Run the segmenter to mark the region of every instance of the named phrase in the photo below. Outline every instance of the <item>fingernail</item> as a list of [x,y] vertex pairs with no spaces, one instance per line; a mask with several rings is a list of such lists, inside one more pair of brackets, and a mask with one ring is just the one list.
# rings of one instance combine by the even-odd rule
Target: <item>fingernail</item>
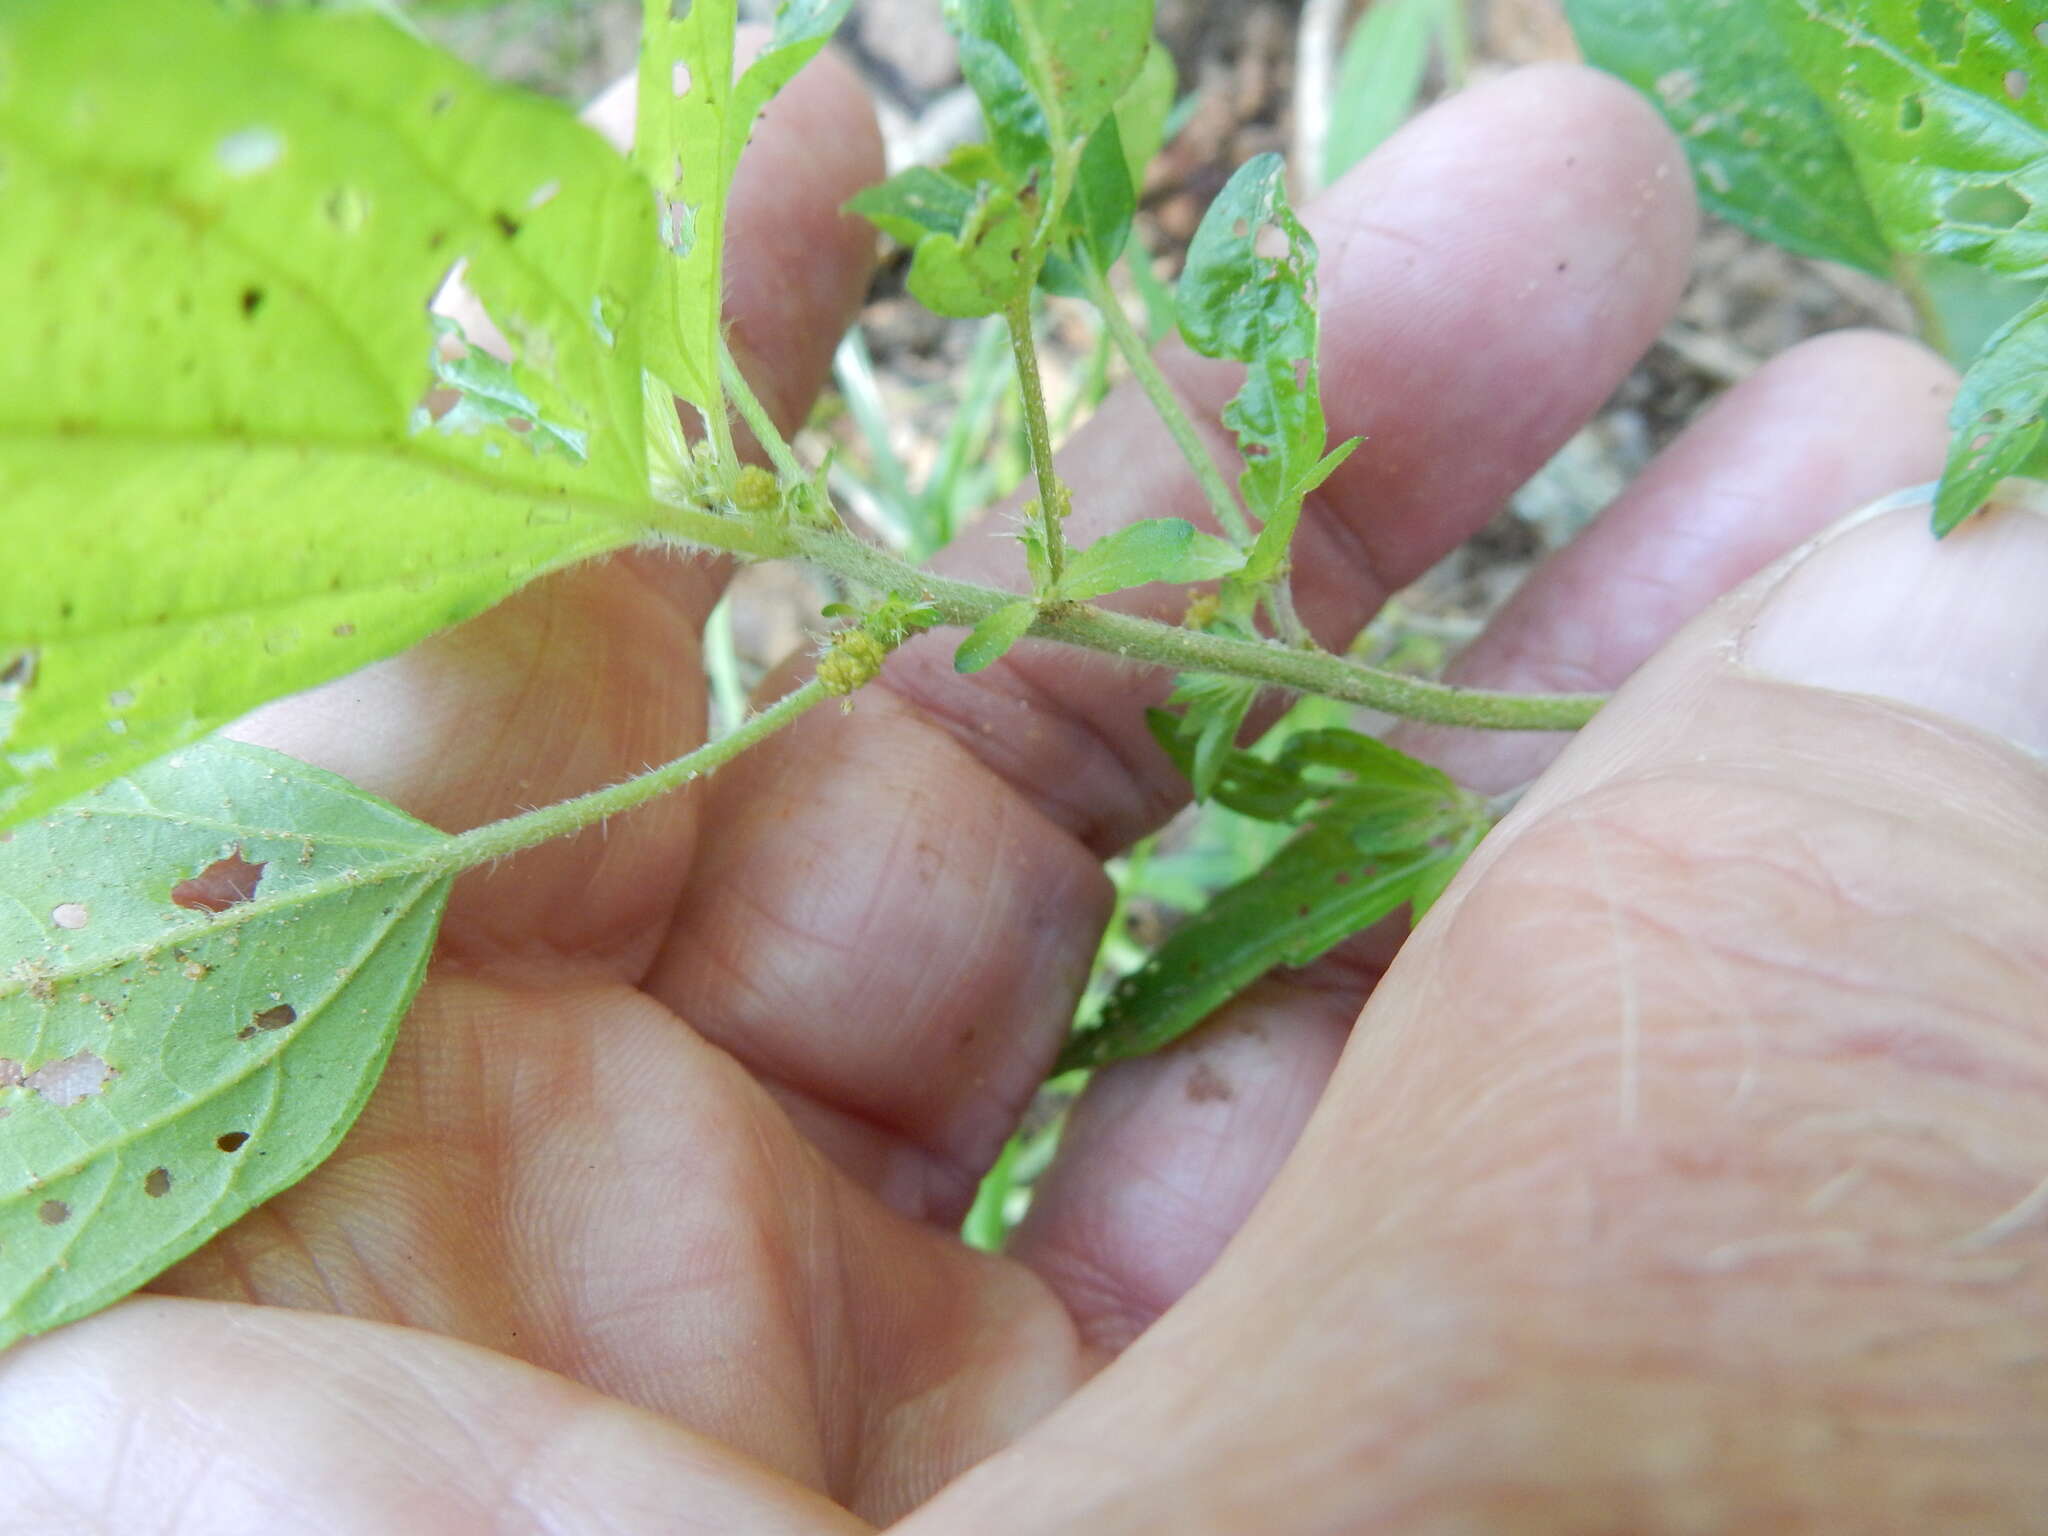
[[1740,659],[1751,670],[1790,682],[1895,700],[1998,734],[2034,753],[2048,755],[2048,488],[2007,482],[1991,506],[1940,542],[1929,531],[1931,487],[1900,496],[1846,519],[1789,560],[1740,642]]

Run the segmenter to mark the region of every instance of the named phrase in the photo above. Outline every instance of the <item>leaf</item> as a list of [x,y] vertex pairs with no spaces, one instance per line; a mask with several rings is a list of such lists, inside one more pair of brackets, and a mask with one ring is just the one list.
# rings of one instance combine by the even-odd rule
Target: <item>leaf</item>
[[1087,289],[1072,263],[1078,259],[1105,273],[1121,253],[1138,205],[1131,184],[1129,165],[1114,116],[1092,133],[1083,153],[1072,192],[1066,206],[1063,227],[1071,239],[1074,257],[1057,250],[1049,254],[1039,282],[1049,291],[1069,297],[1084,297]]
[[1170,51],[1155,39],[1151,42],[1137,77],[1119,100],[1113,114],[1129,172],[1134,197],[1143,193],[1146,171],[1165,143],[1167,121],[1173,110],[1178,75]]
[[1073,601],[1083,601],[1112,592],[1156,582],[1183,584],[1218,578],[1239,569],[1244,556],[1226,541],[1199,531],[1182,518],[1141,520],[1119,529],[1072,555],[1058,587],[1060,597]]
[[1372,0],[1352,28],[1339,61],[1324,149],[1323,182],[1332,183],[1394,133],[1414,109],[1427,71],[1431,38],[1443,0]]
[[1121,980],[1104,1006],[1097,1026],[1071,1038],[1054,1071],[1094,1067],[1156,1051],[1178,1039],[1275,966],[1303,966],[1351,935],[1394,912],[1419,892],[1432,896],[1440,889],[1446,866],[1454,870],[1476,845],[1485,827],[1484,813],[1463,795],[1454,813],[1388,826],[1327,818],[1304,830],[1255,874],[1222,892],[1172,934],[1139,969]]
[[899,173],[885,182],[862,190],[844,204],[847,210],[868,219],[893,239],[912,248],[929,232],[958,234],[975,208],[975,189],[932,167],[916,166]]
[[[1247,379],[1222,416],[1236,435],[1246,463],[1239,483],[1248,508],[1272,531],[1245,572],[1247,581],[1267,580],[1281,569],[1304,496],[1339,460],[1324,461],[1325,422],[1319,396],[1314,242],[1287,203],[1282,157],[1266,153],[1240,166],[1205,215],[1192,241],[1179,287],[1178,309],[1183,338],[1199,353],[1246,363]],[[1262,254],[1260,235],[1271,230],[1284,244],[1284,255]]]
[[1077,142],[1093,132],[1138,78],[1152,41],[1153,6],[1150,0],[1010,0],[1021,48],[1016,56],[1044,110],[1054,145]]
[[1827,110],[1850,155],[1883,237],[1894,250],[1967,259],[1992,271],[2037,278],[2048,259],[2048,50],[2042,43],[2043,11],[2033,0],[1772,0],[1787,55]]
[[1702,203],[1714,214],[1800,254],[1829,258],[1889,277],[1891,255],[1850,154],[1824,102],[1802,75],[1776,25],[1786,0],[1732,0],[1710,5],[1694,0],[1566,0],[1566,12],[1587,60],[1629,81],[1652,100],[1687,147]]
[[332,775],[260,749],[216,739],[198,743],[17,830],[0,851],[0,951],[19,958],[0,989],[0,1347],[95,1310],[133,1289],[311,1170],[332,1150],[366,1101],[424,971],[449,886],[448,877],[422,871],[377,881],[370,871],[443,842],[440,834]]
[[1036,275],[1027,257],[1034,237],[1035,220],[1009,189],[986,183],[976,188],[974,202],[957,235],[942,231],[929,232],[916,245],[907,284],[912,294],[935,313],[958,318],[973,318],[1002,311],[1031,287]]
[[[205,0],[103,0],[85,14],[65,0],[16,0],[0,10],[0,299],[16,329],[0,363],[0,671],[14,671],[16,700],[0,748],[0,823],[37,813],[276,696],[343,674],[474,614],[546,571],[649,537],[640,336],[651,270],[653,215],[644,184],[563,107],[497,87],[372,14],[231,10]],[[534,408],[532,432],[471,415],[434,425],[417,409],[433,378],[436,333],[425,304],[455,262],[518,353],[499,381]]]
[[670,20],[673,0],[644,0],[634,160],[658,192],[669,259],[658,293],[663,312],[660,325],[651,328],[648,365],[681,396],[708,415],[725,411],[718,364],[726,213],[729,188],[756,118],[769,100],[820,50],[850,8],[851,0],[785,0],[777,7],[768,44],[735,81],[736,0],[691,0],[681,20]]
[[1936,503],[1934,525],[1937,536],[1948,533],[1979,508],[2007,475],[2048,472],[2048,449],[2043,445],[2044,416],[2048,416],[2048,298],[2043,298],[2011,322],[1992,339],[1964,379],[1949,418],[1954,435]]
[[977,623],[955,653],[954,666],[957,673],[970,674],[982,670],[997,660],[1028,632],[1036,616],[1037,606],[1031,599],[1018,599],[995,610]]
[[[1190,782],[1197,802],[1228,791],[1223,776],[1236,767],[1238,781],[1249,775],[1256,781],[1272,770],[1266,760],[1234,750],[1236,737],[1260,689],[1253,680],[1208,673],[1185,673],[1178,676],[1168,702],[1185,706],[1180,715],[1154,710],[1147,717],[1156,738]],[[1283,775],[1280,784],[1282,794],[1292,787],[1292,779]]]

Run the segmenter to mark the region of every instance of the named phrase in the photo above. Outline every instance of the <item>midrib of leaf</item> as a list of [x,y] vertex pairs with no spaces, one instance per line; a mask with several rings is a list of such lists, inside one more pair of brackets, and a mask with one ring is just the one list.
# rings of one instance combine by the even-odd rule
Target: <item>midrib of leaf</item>
[[[123,1147],[177,1119],[187,1118],[195,1106],[206,1104],[263,1071],[271,1070],[299,1032],[295,1026],[293,1034],[282,1038],[265,1053],[253,1053],[248,1064],[229,1074],[211,1080],[203,1089],[187,1090],[187,1097],[167,1106],[163,1113],[122,1127],[119,1134],[93,1144],[73,1162],[43,1172],[38,1176],[46,1182],[70,1176],[110,1149]],[[299,1017],[308,1024],[353,980],[366,960],[435,888],[437,881],[423,878],[409,897],[380,918],[368,932],[373,936],[358,948],[345,967],[334,967],[329,987]],[[97,965],[71,973],[43,972],[40,978],[54,985],[73,976],[95,975],[111,967]],[[161,946],[151,946],[139,956],[126,954],[120,963],[131,963],[137,958],[145,958]],[[284,910],[290,904],[279,900],[272,910]],[[0,991],[0,997],[11,995],[18,987]],[[65,1253],[77,1236],[76,1232],[66,1242]],[[231,1179],[239,1177],[239,1165],[229,1174]],[[332,881],[321,883],[332,894]],[[277,1095],[273,1090],[271,1104],[273,1111]]]
[[[32,975],[12,973],[0,981],[0,1001],[18,994],[33,982],[57,985],[93,977],[194,941],[237,928],[255,920],[344,893],[374,887],[410,876],[450,873],[458,866],[447,852],[456,839],[445,837],[416,847],[411,852],[362,867],[349,867],[329,877],[295,886],[270,898],[258,895],[205,918],[158,931],[142,943],[108,951],[87,962],[35,970]],[[357,846],[349,839],[327,843],[328,848]]]

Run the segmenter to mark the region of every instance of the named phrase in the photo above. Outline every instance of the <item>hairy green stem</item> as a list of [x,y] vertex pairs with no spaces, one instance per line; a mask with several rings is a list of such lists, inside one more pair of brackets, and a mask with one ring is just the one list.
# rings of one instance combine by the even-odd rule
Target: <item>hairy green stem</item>
[[720,370],[722,383],[735,408],[775,467],[786,480],[797,482],[806,478],[805,470],[741,371],[725,339],[720,337]]
[[[259,894],[188,924],[193,935],[212,935],[294,907],[302,907],[364,887],[417,876],[444,877],[523,850],[629,810],[687,782],[706,775],[784,727],[832,695],[815,679],[748,719],[731,732],[682,757],[626,781],[430,843],[378,861],[356,866],[274,895]],[[96,955],[91,968],[101,972],[156,952],[182,936],[176,927],[146,935],[135,947]],[[19,973],[0,979],[0,1000],[20,990],[28,981]]]
[[[1299,692],[1317,694],[1421,721],[1482,729],[1573,730],[1583,726],[1606,700],[1599,694],[1512,694],[1460,688],[1362,666],[1324,652],[1298,650],[1176,627],[1084,604],[1054,603],[1041,606],[1029,632],[1032,636],[1181,670],[1232,675]],[[931,602],[941,623],[971,627],[997,608],[1015,601],[1018,594],[948,578],[910,565],[847,534],[793,528],[792,552],[875,590]]]
[[1220,526],[1238,546],[1249,547],[1253,532],[1199,430],[1105,276],[1086,260],[1077,262],[1086,292],[1102,317],[1108,333],[1187,462]]
[[1063,500],[1053,458],[1050,432],[1031,319],[1028,290],[1005,309],[1023,404],[1028,437],[1038,489],[1038,518],[1044,553],[1047,588],[1056,586],[1064,572],[1065,539],[1061,516]]
[[512,854],[635,807],[671,789],[708,774],[775,733],[832,694],[815,679],[737,725],[731,732],[663,765],[625,781],[460,834],[414,856],[421,868],[452,872]]

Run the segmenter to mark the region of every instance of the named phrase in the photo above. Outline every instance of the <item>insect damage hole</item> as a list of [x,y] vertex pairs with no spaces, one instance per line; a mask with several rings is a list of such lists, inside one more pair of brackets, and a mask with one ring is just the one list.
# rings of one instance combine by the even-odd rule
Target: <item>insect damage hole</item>
[[43,1202],[39,1205],[37,1213],[39,1221],[46,1226],[58,1226],[68,1221],[72,1213],[69,1204],[61,1200],[51,1199]]
[[297,1014],[292,1005],[281,1003],[254,1014],[250,1023],[237,1032],[237,1040],[248,1040],[258,1033],[282,1029],[296,1022]]
[[255,897],[267,865],[265,861],[250,862],[244,856],[238,844],[230,854],[211,863],[194,875],[173,885],[169,894],[170,901],[179,908],[216,914]]
[[169,1192],[172,1184],[172,1176],[167,1168],[160,1166],[151,1170],[144,1178],[143,1187],[145,1195],[151,1198],[161,1198]]
[[231,1131],[222,1134],[216,1138],[215,1145],[220,1152],[232,1154],[239,1151],[249,1140],[249,1133],[242,1131]]

